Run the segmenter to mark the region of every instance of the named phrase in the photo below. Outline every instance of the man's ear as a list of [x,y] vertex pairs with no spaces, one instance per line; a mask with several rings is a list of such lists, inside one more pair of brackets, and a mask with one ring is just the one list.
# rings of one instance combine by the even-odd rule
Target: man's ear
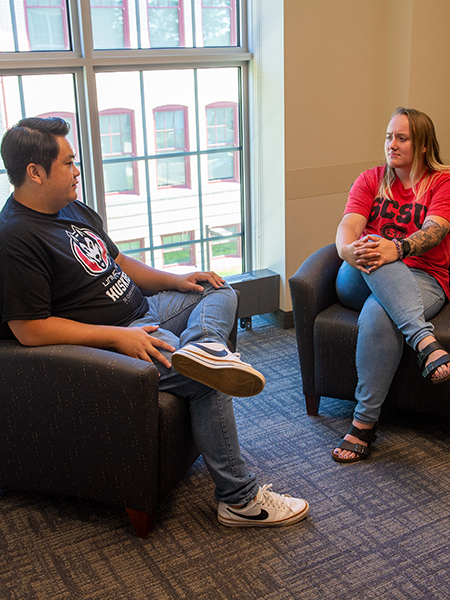
[[31,163],[27,165],[26,171],[29,178],[35,183],[41,184],[43,183],[42,178],[43,173],[45,173],[45,171],[41,165],[38,165],[34,163]]

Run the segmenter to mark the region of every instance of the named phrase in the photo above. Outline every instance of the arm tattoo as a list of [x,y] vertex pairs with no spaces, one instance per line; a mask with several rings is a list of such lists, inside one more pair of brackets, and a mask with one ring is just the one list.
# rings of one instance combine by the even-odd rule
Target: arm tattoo
[[411,247],[410,256],[418,256],[437,246],[442,241],[449,230],[446,226],[437,223],[431,219],[429,219],[424,224],[422,228],[407,238]]

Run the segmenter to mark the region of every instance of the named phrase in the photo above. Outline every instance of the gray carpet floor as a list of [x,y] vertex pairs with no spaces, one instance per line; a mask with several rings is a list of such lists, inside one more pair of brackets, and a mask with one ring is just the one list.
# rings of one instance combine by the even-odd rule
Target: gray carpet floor
[[257,473],[261,483],[273,483],[275,490],[306,498],[312,506],[307,520],[284,529],[226,529],[217,523],[213,486],[203,462],[200,458],[159,508],[153,533],[146,541],[136,537],[124,511],[107,505],[67,498],[8,492],[0,495],[0,600],[176,600],[245,600],[249,599],[362,600],[450,599],[450,521],[449,422],[422,415],[397,412],[385,407],[373,453],[369,460],[355,465],[340,465],[331,460],[330,451],[348,427],[354,403],[323,398],[319,417],[306,416],[293,329],[284,331],[262,317],[257,317],[251,331],[239,330],[238,346],[243,358],[267,375],[266,389],[256,398],[235,400],[235,410],[243,453],[250,468]]

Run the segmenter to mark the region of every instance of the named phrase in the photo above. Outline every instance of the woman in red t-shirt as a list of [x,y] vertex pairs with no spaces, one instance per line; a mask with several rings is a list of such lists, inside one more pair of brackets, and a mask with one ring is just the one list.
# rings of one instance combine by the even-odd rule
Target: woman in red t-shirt
[[423,376],[437,384],[450,379],[450,356],[439,344],[433,334],[434,329],[429,320],[439,312],[445,301],[449,299],[450,231],[450,168],[442,164],[433,123],[427,115],[417,110],[397,108],[388,124],[385,144],[386,164],[362,173],[352,186],[344,214],[337,231],[336,244],[339,255],[344,261],[337,277],[336,288],[341,304],[360,312],[356,360],[358,380],[355,396],[358,401],[351,428],[331,454],[337,462],[355,462],[368,457],[373,440],[381,408],[401,358],[405,341],[418,352]]

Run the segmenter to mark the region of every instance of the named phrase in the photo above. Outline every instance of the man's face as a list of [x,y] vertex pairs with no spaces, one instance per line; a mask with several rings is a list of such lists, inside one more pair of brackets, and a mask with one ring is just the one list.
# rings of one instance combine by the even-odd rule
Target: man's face
[[75,152],[66,137],[57,137],[59,148],[59,153],[52,165],[48,177],[43,169],[42,181],[48,202],[55,206],[55,212],[69,203],[77,199],[77,178],[81,173],[74,164]]

